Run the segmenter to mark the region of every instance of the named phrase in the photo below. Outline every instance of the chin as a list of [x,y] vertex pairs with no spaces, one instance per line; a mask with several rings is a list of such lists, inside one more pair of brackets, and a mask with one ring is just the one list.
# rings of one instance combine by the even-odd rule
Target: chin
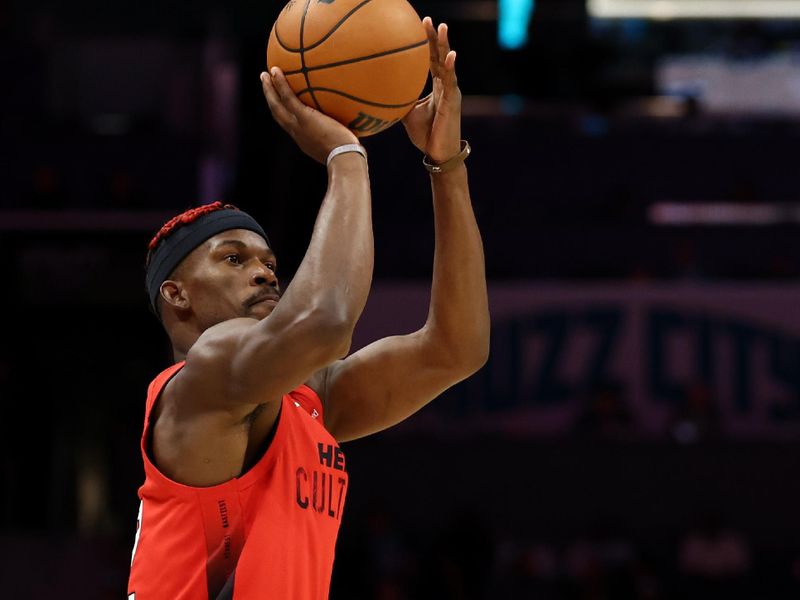
[[247,308],[245,316],[260,320],[270,315],[275,308],[275,304],[268,301],[261,302]]

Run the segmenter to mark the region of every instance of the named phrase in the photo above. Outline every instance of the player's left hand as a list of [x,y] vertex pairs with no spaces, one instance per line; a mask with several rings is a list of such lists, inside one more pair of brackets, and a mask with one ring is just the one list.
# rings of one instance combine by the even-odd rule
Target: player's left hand
[[430,69],[433,81],[433,92],[426,97],[420,100],[402,121],[413,144],[436,162],[444,162],[461,152],[461,92],[458,86],[455,70],[456,52],[450,49],[448,37],[448,26],[443,22],[435,29],[431,17],[424,17],[423,22],[428,39],[430,54]]

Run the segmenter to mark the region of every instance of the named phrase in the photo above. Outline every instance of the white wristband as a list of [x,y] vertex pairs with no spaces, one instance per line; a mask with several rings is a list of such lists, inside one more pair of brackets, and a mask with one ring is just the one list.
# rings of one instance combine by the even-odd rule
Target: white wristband
[[333,158],[341,154],[348,153],[358,153],[362,155],[366,161],[367,157],[366,149],[360,144],[346,144],[333,149],[328,156],[326,162],[326,166],[329,166]]

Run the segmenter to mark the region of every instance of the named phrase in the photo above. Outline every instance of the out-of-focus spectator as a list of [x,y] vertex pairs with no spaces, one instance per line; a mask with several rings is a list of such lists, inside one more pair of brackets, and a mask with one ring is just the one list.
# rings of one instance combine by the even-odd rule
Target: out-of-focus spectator
[[627,436],[632,433],[634,423],[622,385],[615,382],[599,382],[591,386],[583,404],[577,423],[577,429],[579,433],[607,437]]
[[555,548],[548,543],[518,542],[509,540],[499,545],[497,552],[498,558],[498,568],[490,598],[535,598],[539,600],[555,600],[562,597],[562,571],[559,557]]
[[32,176],[30,195],[30,208],[45,209],[56,209],[65,207],[67,196],[63,188],[61,175],[57,169],[51,165],[44,165],[35,166]]
[[672,276],[677,279],[688,281],[697,281],[707,279],[707,274],[699,256],[696,246],[692,243],[688,241],[683,241],[675,244],[672,250]]
[[636,552],[633,542],[615,531],[607,524],[598,523],[593,526],[592,530],[585,538],[574,541],[566,550],[566,569],[570,579],[570,598],[582,600],[622,600],[638,598],[635,574]]
[[793,597],[797,597],[800,596],[800,554],[798,554],[791,559],[789,567],[789,582],[788,586],[793,593]]
[[652,562],[641,557],[637,557],[634,567],[634,573],[635,597],[639,600],[660,600],[666,597],[662,582]]
[[397,514],[382,499],[374,499],[361,514],[358,521],[352,524],[350,534],[337,548],[337,567],[334,571],[331,594],[332,599],[362,600],[404,600],[410,598],[408,589],[415,576],[415,567],[408,529],[401,524]]
[[494,562],[494,540],[490,530],[479,513],[472,511],[465,511],[456,514],[440,533],[428,556],[423,561],[419,580],[412,596],[416,600],[480,600],[488,598],[487,594]]
[[768,279],[780,280],[797,278],[800,273],[798,267],[798,261],[796,256],[790,256],[782,254],[776,254],[770,258],[766,271],[764,274]]
[[107,189],[107,205],[111,210],[118,209],[140,208],[142,204],[137,182],[128,170],[119,168],[114,170],[108,178]]
[[712,436],[717,432],[719,422],[714,391],[706,382],[699,380],[689,385],[682,403],[677,407],[672,426],[672,434],[679,443],[693,443]]
[[399,600],[406,597],[403,584],[409,573],[409,568],[406,544],[399,524],[395,516],[381,504],[373,506],[366,516],[367,543],[375,571],[374,597],[378,600]]
[[686,532],[679,545],[678,563],[680,571],[684,578],[684,598],[749,598],[746,584],[752,563],[750,547],[743,534],[727,524],[718,512],[712,511],[702,516],[696,526]]

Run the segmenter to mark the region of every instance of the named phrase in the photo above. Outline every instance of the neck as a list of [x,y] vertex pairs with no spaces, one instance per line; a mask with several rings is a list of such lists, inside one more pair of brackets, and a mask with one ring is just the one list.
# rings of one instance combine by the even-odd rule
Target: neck
[[180,328],[177,329],[170,332],[170,339],[172,347],[173,358],[176,363],[180,361],[185,360],[189,351],[199,337],[198,333],[194,331],[187,331]]
[[190,349],[201,335],[202,331],[200,331],[193,319],[180,319],[170,313],[164,315],[163,323],[171,343],[172,351],[175,362],[185,360]]
[[186,336],[181,336],[171,337],[172,345],[172,351],[175,363],[186,359],[189,351],[200,335],[195,335],[190,338]]

